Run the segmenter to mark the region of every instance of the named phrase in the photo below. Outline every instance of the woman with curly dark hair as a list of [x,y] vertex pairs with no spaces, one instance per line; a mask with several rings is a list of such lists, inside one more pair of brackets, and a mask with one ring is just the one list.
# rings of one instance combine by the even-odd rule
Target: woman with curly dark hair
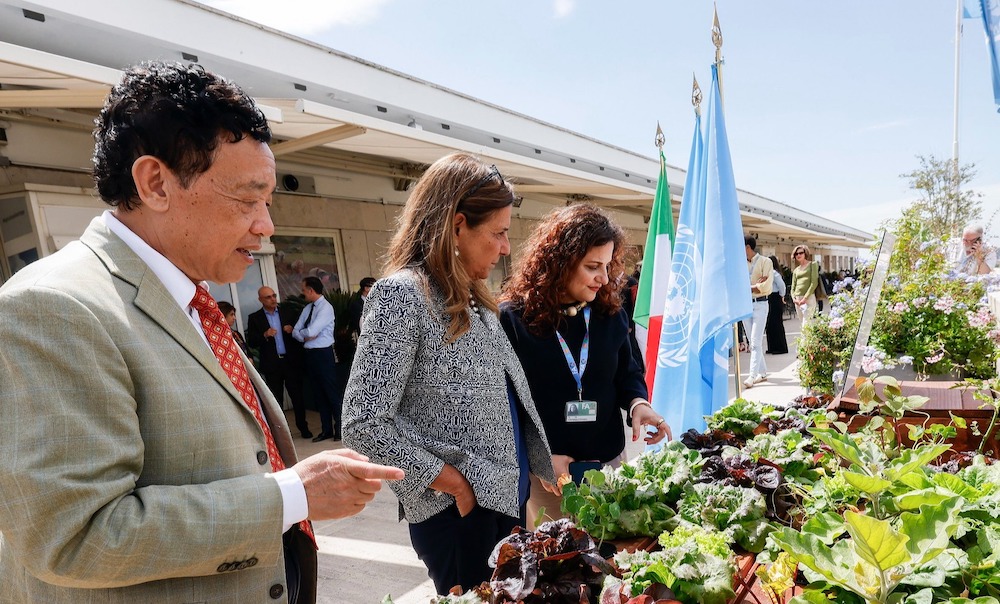
[[[583,468],[618,463],[625,446],[622,411],[628,412],[633,442],[638,440],[645,425],[656,429],[645,436],[645,443],[654,445],[670,434],[668,425],[650,406],[639,360],[633,357],[630,346],[628,317],[622,307],[621,290],[626,281],[624,272],[625,232],[597,207],[581,203],[552,212],[541,221],[528,240],[501,298],[501,322],[522,364],[553,455],[552,464],[556,477],[577,476]],[[544,485],[533,475],[526,520],[533,524],[543,506],[548,516],[559,517],[560,501],[557,487]]]

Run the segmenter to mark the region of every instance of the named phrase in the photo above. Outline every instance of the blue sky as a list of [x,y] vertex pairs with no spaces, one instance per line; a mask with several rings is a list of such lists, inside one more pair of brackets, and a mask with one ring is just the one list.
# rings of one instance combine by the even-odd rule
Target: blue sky
[[[718,0],[723,35],[725,112],[738,187],[870,231],[886,218],[891,218],[917,196],[898,175],[918,167],[917,154],[951,158],[953,133],[955,1],[947,0],[846,0],[819,2],[786,0]],[[667,137],[667,162],[685,168],[693,123],[690,95],[692,73],[707,90],[714,53],[711,37],[712,3],[705,0],[514,0],[500,1],[432,0],[283,0],[280,11],[269,0],[212,0],[209,4],[362,58],[654,158],[653,136],[659,120]],[[980,20],[965,20],[962,42],[959,143],[961,163],[974,162],[978,174],[970,187],[984,194],[984,222],[993,217],[991,231],[1000,235],[1000,116],[993,101],[985,39]]]

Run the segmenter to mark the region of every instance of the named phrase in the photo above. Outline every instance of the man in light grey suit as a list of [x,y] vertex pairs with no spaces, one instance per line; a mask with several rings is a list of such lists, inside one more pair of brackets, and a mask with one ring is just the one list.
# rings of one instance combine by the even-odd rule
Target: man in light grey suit
[[[286,420],[262,378],[241,353],[234,361],[245,364],[263,417],[258,419],[214,354],[192,302],[199,282],[229,283],[241,279],[263,237],[274,233],[268,210],[276,176],[267,123],[251,99],[235,85],[196,66],[149,64],[129,69],[107,100],[96,127],[95,178],[99,194],[113,208],[94,220],[78,242],[23,269],[0,290],[0,484],[0,603],[138,602],[314,602],[317,552],[304,521],[347,517],[360,511],[386,479],[402,479],[401,470],[372,464],[352,450],[330,451],[297,462]],[[281,459],[268,455],[268,431]]]

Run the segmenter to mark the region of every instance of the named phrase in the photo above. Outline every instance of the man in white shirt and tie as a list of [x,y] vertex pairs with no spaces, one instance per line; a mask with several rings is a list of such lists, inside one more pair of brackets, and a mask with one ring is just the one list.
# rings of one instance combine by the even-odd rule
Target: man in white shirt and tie
[[318,442],[332,438],[336,440],[341,440],[341,411],[342,403],[336,384],[334,344],[335,313],[332,306],[323,295],[324,288],[321,280],[313,275],[302,280],[302,292],[308,304],[304,307],[292,332],[293,337],[304,344],[305,379],[307,395],[321,414],[322,432],[311,441]]

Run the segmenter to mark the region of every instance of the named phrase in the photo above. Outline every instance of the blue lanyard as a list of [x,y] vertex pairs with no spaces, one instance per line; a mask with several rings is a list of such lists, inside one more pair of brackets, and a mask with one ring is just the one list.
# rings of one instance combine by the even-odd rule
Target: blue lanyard
[[581,347],[580,356],[580,365],[578,367],[565,340],[560,333],[556,330],[557,337],[566,358],[568,367],[576,382],[578,390],[578,400],[582,400],[582,376],[586,369],[589,355],[589,322],[591,314],[591,307],[583,308],[583,314],[585,322],[585,333]]

